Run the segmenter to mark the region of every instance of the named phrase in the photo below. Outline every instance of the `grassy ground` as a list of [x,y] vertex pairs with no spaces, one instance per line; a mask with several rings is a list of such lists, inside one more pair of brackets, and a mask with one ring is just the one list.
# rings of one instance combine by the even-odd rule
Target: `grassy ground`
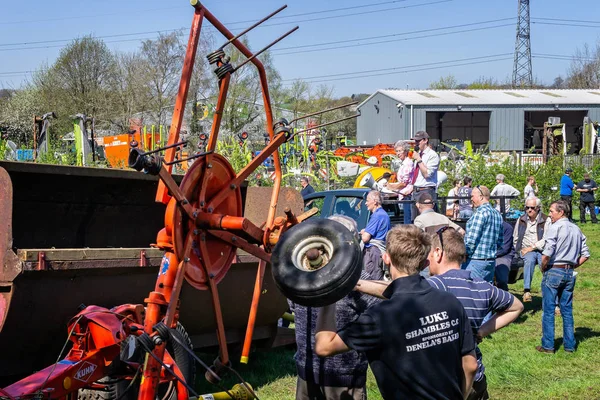
[[[575,333],[578,344],[575,354],[566,354],[562,348],[554,355],[538,353],[534,347],[540,343],[541,333],[541,275],[537,268],[532,285],[533,301],[525,304],[525,310],[515,323],[488,338],[481,344],[491,399],[600,399],[600,256],[600,226],[588,224],[582,227],[593,257],[578,271],[574,304]],[[257,395],[262,399],[294,399],[296,379],[293,359],[294,349],[285,348],[252,353],[250,366],[235,366],[245,379],[257,389]],[[369,372],[368,383],[368,399],[381,399],[374,377]],[[562,346],[562,320],[559,316],[556,320],[556,347]],[[510,287],[511,292],[521,299],[522,280]],[[212,390],[198,378],[198,389],[205,393]],[[230,387],[233,379],[225,383]]]

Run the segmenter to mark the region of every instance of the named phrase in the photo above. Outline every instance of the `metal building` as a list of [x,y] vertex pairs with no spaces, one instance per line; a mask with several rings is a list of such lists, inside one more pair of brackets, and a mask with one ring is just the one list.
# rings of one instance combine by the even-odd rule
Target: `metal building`
[[570,145],[570,152],[577,152],[581,141],[579,136],[584,117],[589,117],[593,121],[600,121],[600,90],[559,90],[555,89],[533,90],[507,90],[378,90],[358,106],[360,113],[357,122],[357,141],[359,145],[383,143],[393,143],[398,140],[411,138],[416,131],[425,130],[430,134],[433,143],[455,139],[471,140],[474,148],[482,147],[489,144],[489,149],[495,151],[524,151],[538,146],[543,125],[551,117],[557,117],[566,125],[567,141]]

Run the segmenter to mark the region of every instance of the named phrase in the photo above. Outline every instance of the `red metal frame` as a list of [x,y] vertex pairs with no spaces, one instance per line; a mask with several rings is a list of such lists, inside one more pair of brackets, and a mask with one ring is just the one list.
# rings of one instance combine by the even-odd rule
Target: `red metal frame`
[[[300,220],[290,213],[284,218],[275,219],[275,211],[281,186],[282,172],[277,148],[287,140],[284,132],[274,135],[273,118],[265,68],[252,52],[197,0],[191,0],[195,9],[167,147],[177,143],[181,126],[203,20],[205,18],[235,46],[258,70],[261,85],[267,128],[271,143],[241,171],[223,183],[211,198],[205,198],[212,173],[211,162],[224,162],[211,152],[215,149],[229,85],[230,73],[225,74],[220,81],[220,90],[212,129],[197,186],[199,191],[197,202],[192,204],[170,174],[176,150],[174,146],[167,150],[159,174],[160,180],[156,198],[159,202],[168,203],[164,228],[158,235],[157,242],[165,254],[154,289],[145,300],[145,314],[142,320],[143,305],[124,305],[111,310],[90,306],[75,317],[70,325],[70,339],[75,345],[64,360],[4,389],[9,396],[27,398],[42,396],[50,398],[64,397],[80,388],[98,386],[94,382],[107,375],[112,360],[119,357],[121,342],[131,335],[147,334],[152,337],[158,334],[152,328],[161,321],[171,328],[177,325],[180,292],[188,268],[199,268],[190,262],[193,244],[197,242],[201,256],[210,252],[205,240],[207,234],[232,248],[240,248],[260,258],[242,355],[242,362],[247,362],[266,266],[270,259],[269,249],[281,233]],[[262,230],[240,215],[212,213],[233,193],[239,193],[240,184],[265,160],[273,154],[275,177],[267,220]],[[156,346],[153,351],[155,358],[147,356],[143,366],[130,364],[131,372],[143,367],[143,375],[138,396],[139,400],[154,400],[160,383],[176,378],[162,368],[159,360],[167,361],[180,378],[181,372],[167,351],[164,343]],[[221,363],[226,365],[230,363],[216,278],[205,261],[200,264],[211,292],[216,321]],[[190,229],[185,233],[177,218],[182,212],[188,220]],[[173,234],[186,236],[183,251],[178,250]],[[178,383],[178,398],[182,400],[190,396],[184,385]],[[233,212],[241,214],[241,207],[234,207]],[[145,255],[140,254],[140,264],[144,263]]]

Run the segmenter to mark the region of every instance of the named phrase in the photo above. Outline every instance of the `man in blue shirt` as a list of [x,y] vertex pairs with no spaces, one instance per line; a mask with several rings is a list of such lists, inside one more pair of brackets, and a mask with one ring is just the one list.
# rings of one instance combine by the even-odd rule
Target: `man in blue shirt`
[[364,269],[370,276],[377,275],[378,269],[382,269],[382,263],[381,259],[382,255],[385,251],[385,242],[388,231],[391,229],[391,222],[389,216],[382,207],[382,197],[379,191],[373,190],[368,193],[366,201],[366,205],[371,214],[367,226],[360,231],[361,239],[364,244],[363,257]]
[[574,182],[570,176],[573,171],[571,168],[567,168],[564,175],[561,177],[560,184],[560,192],[561,200],[565,201],[569,207],[567,214],[569,221],[573,222],[572,215],[572,197],[574,186]]
[[489,202],[490,196],[490,192],[488,188],[484,186],[477,186],[472,190],[471,199],[476,210],[467,223],[466,228],[466,233],[464,238],[467,259],[462,268],[473,272],[473,275],[485,280],[490,283],[493,282],[495,269],[497,250],[503,247],[503,235],[502,218],[499,212],[492,207]]
[[553,223],[548,229],[543,252],[541,269],[543,273],[542,286],[542,337],[541,346],[536,346],[536,350],[543,353],[554,353],[554,332],[555,316],[554,309],[557,299],[563,320],[563,340],[564,350],[569,353],[574,353],[576,346],[576,342],[574,334],[574,323],[572,310],[573,294],[575,282],[574,269],[586,262],[590,256],[589,248],[586,243],[586,238],[578,227],[567,219],[566,213],[569,205],[564,201],[560,200],[552,203],[549,210],[549,215]]

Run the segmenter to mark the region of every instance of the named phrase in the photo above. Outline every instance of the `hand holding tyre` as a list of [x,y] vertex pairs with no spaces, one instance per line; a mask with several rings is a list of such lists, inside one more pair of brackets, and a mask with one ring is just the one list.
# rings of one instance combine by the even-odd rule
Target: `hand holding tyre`
[[352,291],[360,277],[362,266],[362,256],[357,238],[343,225],[335,221],[324,219],[316,219],[303,222],[287,231],[281,238],[273,250],[271,261],[273,278],[280,291],[293,302],[305,306],[320,307],[335,303]]

